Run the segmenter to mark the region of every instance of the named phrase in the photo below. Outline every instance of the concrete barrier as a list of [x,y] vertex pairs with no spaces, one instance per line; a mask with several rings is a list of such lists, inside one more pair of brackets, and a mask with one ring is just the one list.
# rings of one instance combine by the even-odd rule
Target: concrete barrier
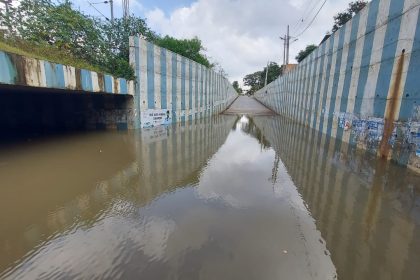
[[79,69],[74,67],[26,57],[19,55],[0,51],[0,84],[6,85],[17,86],[38,87],[65,90],[70,90],[70,92],[108,93],[113,94],[129,94],[133,95],[134,87],[134,82],[126,80],[122,78],[116,78],[110,75],[95,72],[83,69]]
[[222,112],[232,101],[238,95],[228,80],[221,75],[196,62],[146,41],[138,37],[130,37],[130,62],[135,70],[136,78],[134,97],[134,116],[136,128],[155,126],[171,122],[183,122],[205,117]]
[[373,0],[370,4],[322,44],[293,70],[282,76],[256,93],[256,97],[263,103],[278,113],[311,127],[329,136],[341,139],[345,142],[373,152],[384,158],[390,159],[420,171],[420,21],[419,14],[420,0]]

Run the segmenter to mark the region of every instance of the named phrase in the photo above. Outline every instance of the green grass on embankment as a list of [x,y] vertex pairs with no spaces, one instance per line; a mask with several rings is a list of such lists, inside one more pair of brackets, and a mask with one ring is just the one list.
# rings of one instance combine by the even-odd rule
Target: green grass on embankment
[[103,72],[100,68],[89,64],[84,61],[80,59],[75,58],[70,54],[55,47],[51,46],[46,46],[44,45],[40,46],[26,42],[20,41],[7,41],[0,38],[0,51],[3,51],[20,55],[27,57],[32,58],[49,61],[55,63],[72,66],[78,68],[85,69],[97,72]]

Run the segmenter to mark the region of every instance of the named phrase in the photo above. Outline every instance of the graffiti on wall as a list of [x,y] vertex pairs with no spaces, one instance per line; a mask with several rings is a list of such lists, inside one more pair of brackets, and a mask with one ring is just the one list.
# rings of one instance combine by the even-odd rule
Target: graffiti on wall
[[409,122],[409,129],[407,134],[408,140],[407,138],[408,142],[409,143],[415,146],[416,156],[419,157],[420,157],[420,122]]
[[[381,118],[376,118],[372,117],[365,119],[363,119],[351,113],[343,112],[335,113],[335,114],[339,128],[345,131],[350,131],[355,142],[365,142],[371,146],[378,145],[382,139],[384,131],[385,120]],[[416,121],[411,120],[405,123],[395,123],[395,127],[388,143],[393,147],[398,139],[399,139],[411,149],[414,149],[417,157],[420,157],[420,122],[416,120]]]

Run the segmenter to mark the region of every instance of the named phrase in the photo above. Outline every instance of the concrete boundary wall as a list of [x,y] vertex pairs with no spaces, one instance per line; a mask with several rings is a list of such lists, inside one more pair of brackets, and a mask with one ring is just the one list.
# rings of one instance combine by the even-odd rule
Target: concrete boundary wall
[[0,84],[15,86],[22,86],[46,88],[66,90],[77,92],[106,93],[113,94],[129,94],[133,95],[134,89],[134,82],[126,80],[122,78],[116,78],[110,75],[95,72],[83,69],[79,69],[74,67],[26,57],[19,55],[0,51]]
[[375,153],[382,157],[394,160],[401,164],[420,170],[420,16],[419,12],[420,0],[373,0],[366,8],[324,42],[292,71],[282,76],[255,94],[258,100],[278,113],[315,129],[327,135]]
[[166,117],[170,122],[183,122],[210,116],[222,112],[233,100],[238,95],[226,78],[198,63],[168,50],[157,46],[139,37],[130,37],[130,63],[135,70],[136,78],[134,98],[134,119],[136,128],[154,126],[144,117],[156,115],[168,113]]

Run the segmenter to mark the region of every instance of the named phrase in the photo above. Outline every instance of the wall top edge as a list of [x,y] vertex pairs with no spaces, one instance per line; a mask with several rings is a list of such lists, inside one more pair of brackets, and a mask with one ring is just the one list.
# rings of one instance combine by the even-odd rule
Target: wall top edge
[[[383,1],[385,0],[370,0],[367,4],[360,12],[347,22],[341,27],[333,33],[331,35],[328,39],[322,42],[314,51],[298,64],[296,68],[283,75],[278,77],[272,82],[265,87],[255,92],[255,96],[263,92],[269,88],[273,84],[279,80],[286,78],[298,71],[300,67],[306,63],[311,59],[313,59],[313,55],[315,55],[315,52],[323,47],[326,49],[330,46],[332,38],[335,45],[338,40],[340,35],[340,31],[345,28],[352,25],[354,20],[358,17],[367,17],[370,9],[374,4],[378,4],[380,10],[381,7],[379,2]],[[391,21],[396,18],[401,17],[408,13],[410,11],[420,6],[420,0],[399,0],[401,1],[405,1],[405,4],[412,4],[410,5],[404,5],[403,11],[397,15],[390,19],[389,16],[385,22],[376,22],[374,28],[375,31],[379,27],[389,23]],[[372,31],[366,30],[361,37],[366,36],[366,32],[367,33]],[[391,5],[391,0],[388,0],[389,4]],[[360,40],[359,36],[356,40]],[[389,13],[391,14],[391,10]]]
[[28,60],[36,61],[42,63],[48,63],[55,66],[59,66],[69,68],[76,70],[85,71],[96,74],[99,74],[110,77],[117,80],[129,82],[131,80],[128,80],[124,78],[119,78],[112,75],[108,73],[94,71],[83,68],[76,67],[71,65],[67,65],[47,60],[40,59],[26,56],[2,50],[0,50],[0,53],[3,53],[4,55],[18,57],[24,59],[25,61]]
[[[134,40],[136,38],[143,42],[152,44],[155,47],[160,49],[164,49],[167,52],[171,54],[175,54],[175,55],[185,59],[197,65],[199,65],[208,70],[221,77],[230,83],[229,79],[219,73],[208,67],[193,60],[175,52],[165,48],[161,47],[157,45],[152,42],[148,41],[145,39],[139,36],[129,36],[131,37],[129,38]],[[134,46],[129,46],[132,47],[136,47]]]

